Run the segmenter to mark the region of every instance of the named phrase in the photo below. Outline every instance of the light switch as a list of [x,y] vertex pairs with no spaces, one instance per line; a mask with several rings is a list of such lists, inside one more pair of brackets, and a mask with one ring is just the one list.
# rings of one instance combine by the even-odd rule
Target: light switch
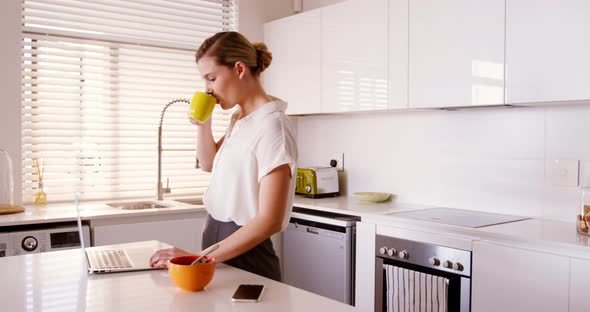
[[562,186],[570,186],[574,187],[578,186],[578,172],[579,162],[578,160],[564,159],[555,159],[551,160],[547,160],[545,165],[546,173],[546,182],[551,185]]

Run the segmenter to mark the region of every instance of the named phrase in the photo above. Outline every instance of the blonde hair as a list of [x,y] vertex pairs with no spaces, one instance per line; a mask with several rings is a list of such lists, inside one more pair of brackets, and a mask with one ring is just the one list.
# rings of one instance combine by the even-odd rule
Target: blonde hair
[[197,63],[203,56],[215,56],[217,64],[233,67],[237,61],[243,62],[250,70],[254,76],[258,76],[262,72],[272,63],[272,55],[265,44],[261,42],[252,43],[240,33],[232,31],[227,32],[220,32],[205,40],[195,54]]

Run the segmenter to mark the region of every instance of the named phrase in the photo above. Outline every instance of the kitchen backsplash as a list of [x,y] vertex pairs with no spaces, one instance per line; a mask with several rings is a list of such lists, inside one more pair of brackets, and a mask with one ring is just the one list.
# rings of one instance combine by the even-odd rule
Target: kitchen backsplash
[[590,106],[555,107],[482,108],[456,111],[427,110],[421,111],[310,116],[297,117],[300,165],[325,164],[331,153],[344,152],[344,191],[349,194],[358,191],[378,191],[394,193],[399,201],[493,212],[525,215],[572,222],[575,218],[580,198],[578,188],[553,185],[546,175],[546,162],[556,159],[590,159]]

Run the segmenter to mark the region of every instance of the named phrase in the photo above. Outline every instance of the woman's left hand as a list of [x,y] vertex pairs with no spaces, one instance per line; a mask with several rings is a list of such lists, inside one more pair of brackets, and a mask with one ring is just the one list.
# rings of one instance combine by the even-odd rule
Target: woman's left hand
[[157,250],[151,257],[150,260],[150,266],[160,268],[166,268],[170,259],[177,257],[184,256],[196,255],[182,249],[175,247],[170,248]]

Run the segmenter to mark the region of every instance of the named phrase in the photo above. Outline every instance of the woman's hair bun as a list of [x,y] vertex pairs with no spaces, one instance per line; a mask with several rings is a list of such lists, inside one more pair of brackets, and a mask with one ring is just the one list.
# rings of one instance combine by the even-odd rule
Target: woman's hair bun
[[257,73],[261,73],[262,72],[271,64],[272,60],[272,54],[268,49],[268,48],[265,43],[259,42],[254,42],[256,43],[252,43],[252,44],[256,51],[257,65]]

